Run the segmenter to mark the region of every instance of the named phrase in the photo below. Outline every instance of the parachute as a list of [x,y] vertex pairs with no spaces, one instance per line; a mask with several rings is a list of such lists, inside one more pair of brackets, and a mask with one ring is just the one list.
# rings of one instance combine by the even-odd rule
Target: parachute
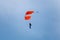
[[[26,20],[30,20],[31,18],[31,14],[33,14],[35,12],[31,10],[29,12],[28,10],[25,14],[24,20],[25,19]],[[32,25],[30,22],[29,25],[30,30]]]

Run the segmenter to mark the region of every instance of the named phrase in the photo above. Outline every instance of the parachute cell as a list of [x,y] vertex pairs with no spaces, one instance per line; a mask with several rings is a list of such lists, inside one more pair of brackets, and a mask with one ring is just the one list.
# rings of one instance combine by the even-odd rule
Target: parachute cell
[[29,15],[33,13],[35,11],[28,11],[27,10],[26,15]]
[[25,16],[25,20],[30,20],[31,16]]

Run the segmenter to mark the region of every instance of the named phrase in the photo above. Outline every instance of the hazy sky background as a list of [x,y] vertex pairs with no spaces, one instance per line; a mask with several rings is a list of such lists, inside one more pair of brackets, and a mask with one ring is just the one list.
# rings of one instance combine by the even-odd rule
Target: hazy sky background
[[[60,10],[59,12],[60,8],[60,2],[59,4],[60,1],[58,0],[0,0],[0,40],[60,40],[60,20],[59,22],[60,18],[59,19],[60,16]],[[31,20],[28,21],[24,20],[25,12],[29,10],[34,10],[34,12],[32,16]],[[32,24],[32,29],[29,29],[28,25],[29,27],[29,25],[27,24],[31,22]],[[38,10],[38,14],[37,12]]]

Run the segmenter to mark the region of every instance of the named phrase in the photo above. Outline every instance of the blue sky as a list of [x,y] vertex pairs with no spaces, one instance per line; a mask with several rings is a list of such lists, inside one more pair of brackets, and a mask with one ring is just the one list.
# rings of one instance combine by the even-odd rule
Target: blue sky
[[[60,18],[59,10],[58,12],[59,8],[59,2],[58,1],[60,0],[0,0],[0,40],[59,40],[60,36],[59,37],[60,33],[59,31],[60,29],[59,25],[60,27],[59,23],[60,25],[60,23],[59,19],[60,20],[59,16]],[[29,10],[34,10],[34,12],[32,16],[31,20],[28,21],[24,20],[25,12]],[[32,25],[32,29],[29,29],[28,25],[31,21]],[[37,12],[38,10],[38,14]]]

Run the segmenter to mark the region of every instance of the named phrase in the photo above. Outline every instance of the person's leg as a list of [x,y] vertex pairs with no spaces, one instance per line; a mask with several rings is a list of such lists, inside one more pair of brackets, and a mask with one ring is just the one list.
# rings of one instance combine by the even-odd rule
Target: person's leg
[[29,27],[31,30],[31,23],[29,23]]

